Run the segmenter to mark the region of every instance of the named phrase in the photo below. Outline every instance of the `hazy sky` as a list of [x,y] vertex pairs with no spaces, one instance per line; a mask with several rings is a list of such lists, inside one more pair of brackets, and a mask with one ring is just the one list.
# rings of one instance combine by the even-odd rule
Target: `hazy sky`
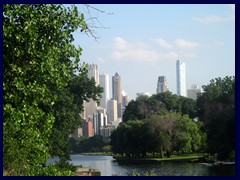
[[[110,80],[110,93],[111,91],[111,77],[117,72],[122,78],[122,87],[132,99],[136,97],[136,93],[141,92],[149,92],[152,94],[156,93],[158,76],[166,76],[168,86],[170,91],[176,94],[176,61],[178,58],[178,49],[179,51],[179,59],[186,63],[186,72],[187,90],[192,84],[196,84],[200,87],[208,84],[210,80],[215,78],[235,75],[235,5],[218,5],[214,4],[200,5],[169,5],[165,4],[141,5],[121,5],[97,4],[92,6],[106,12],[102,13],[90,8],[90,14],[94,21],[96,27],[107,27],[105,28],[95,28],[94,31],[101,37],[96,41],[92,37],[82,33],[75,33],[75,45],[80,45],[83,49],[81,60],[88,63],[98,63],[100,73],[105,73],[109,74]],[[84,5],[79,5],[79,11],[84,13],[87,19],[89,18],[88,10]],[[87,22],[91,25],[93,22],[89,19]]]

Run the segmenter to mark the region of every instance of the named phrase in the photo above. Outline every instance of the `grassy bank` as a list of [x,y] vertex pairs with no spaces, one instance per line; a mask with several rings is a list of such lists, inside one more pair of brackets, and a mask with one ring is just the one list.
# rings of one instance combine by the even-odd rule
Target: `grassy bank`
[[96,155],[103,156],[113,156],[113,153],[109,152],[105,153],[107,152],[88,152],[84,153],[79,153],[82,155],[89,155],[92,156],[90,155],[94,156]]
[[143,158],[133,157],[126,157],[114,156],[114,160],[115,159],[120,162],[149,162],[154,163],[152,162],[158,163],[156,162],[171,161],[178,161],[195,162],[199,161],[199,159],[203,158],[203,155],[201,154],[193,153],[189,153],[189,154],[171,155],[168,159],[167,157],[161,158],[148,156]]

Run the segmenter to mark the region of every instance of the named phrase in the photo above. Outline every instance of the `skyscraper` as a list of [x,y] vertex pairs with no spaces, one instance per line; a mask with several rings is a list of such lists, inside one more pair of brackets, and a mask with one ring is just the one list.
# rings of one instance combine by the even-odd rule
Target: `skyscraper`
[[186,97],[186,68],[185,63],[184,63],[179,60],[177,60],[176,63],[176,70],[177,86],[177,94],[178,96],[182,96]]
[[94,79],[96,83],[96,85],[99,85],[99,72],[97,64],[93,63],[94,64],[88,64],[88,78],[94,78]]
[[168,87],[167,83],[166,78],[165,76],[160,76],[158,77],[157,88],[156,92],[157,94],[160,93],[168,91]]
[[108,101],[108,106],[107,110],[108,116],[108,122],[112,122],[117,121],[117,117],[118,119],[117,114],[118,116],[117,111],[117,101],[112,99]]
[[122,118],[122,89],[121,78],[117,72],[112,78],[112,91],[113,99],[117,101],[117,103],[118,109],[117,107],[118,113],[118,118]]
[[101,87],[103,87],[103,91],[105,92],[101,93],[102,97],[100,102],[100,106],[106,109],[107,109],[107,103],[109,99],[109,75],[104,73],[104,74],[99,75],[99,82]]
[[[96,113],[97,107],[97,103],[92,99],[89,100],[91,101],[84,103],[85,107],[84,112],[85,110],[84,114],[84,118],[89,119],[87,118],[92,118],[93,114]],[[95,82],[96,82],[95,86],[99,85],[99,73],[97,64],[88,64],[88,78],[94,78]]]

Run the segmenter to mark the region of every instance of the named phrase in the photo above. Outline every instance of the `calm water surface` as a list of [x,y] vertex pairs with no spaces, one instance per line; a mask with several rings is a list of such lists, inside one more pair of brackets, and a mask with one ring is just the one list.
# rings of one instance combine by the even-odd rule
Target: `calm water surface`
[[[152,170],[160,176],[235,176],[235,166],[209,166],[208,164],[204,164],[187,162],[162,162],[158,164],[120,164],[114,160],[112,156],[93,156],[75,155],[71,155],[71,162],[74,165],[81,165],[84,167],[92,168],[101,171],[101,176],[110,176],[113,174],[120,176],[125,176],[129,175],[133,171],[140,173]],[[52,163],[58,160],[58,158],[52,158],[48,160],[48,163]]]

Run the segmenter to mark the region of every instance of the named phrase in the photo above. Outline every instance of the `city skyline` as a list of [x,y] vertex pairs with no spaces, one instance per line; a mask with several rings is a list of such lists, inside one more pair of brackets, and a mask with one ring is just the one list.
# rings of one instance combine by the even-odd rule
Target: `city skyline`
[[[164,74],[168,81],[168,88],[173,94],[177,94],[176,76],[176,59],[185,62],[187,66],[186,77],[186,89],[190,89],[192,84],[196,84],[200,87],[209,84],[210,80],[215,78],[235,75],[235,5],[217,4],[183,4],[173,5],[169,4],[139,5],[126,5],[92,4],[91,6],[107,13],[96,12],[94,9],[90,9],[91,17],[97,17],[101,23],[96,26],[103,24],[104,28],[93,29],[97,36],[101,36],[97,41],[89,35],[78,33],[73,34],[75,39],[74,44],[81,46],[83,50],[81,58],[81,62],[91,63],[94,62],[98,64],[101,73],[106,73],[112,76],[117,72],[121,75],[122,81],[122,87],[127,93],[130,99],[135,99],[138,92],[150,92],[152,95],[156,93],[156,78]],[[80,11],[89,19],[88,10],[82,5],[78,5]],[[91,24],[91,19],[86,22]],[[112,87],[111,80],[109,86]]]

